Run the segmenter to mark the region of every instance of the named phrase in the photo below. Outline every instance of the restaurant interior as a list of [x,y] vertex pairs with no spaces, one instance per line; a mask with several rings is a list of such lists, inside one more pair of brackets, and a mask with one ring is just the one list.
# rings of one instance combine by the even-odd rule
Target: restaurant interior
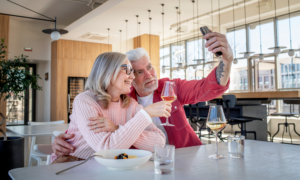
[[[295,165],[300,159],[300,94],[300,0],[0,0],[0,7],[0,139],[0,156],[6,159],[1,162],[0,179],[85,179],[88,172],[91,179],[114,179],[118,178],[139,179],[197,179],[201,176],[210,179],[300,179],[300,174]],[[107,169],[96,157],[80,166],[57,175],[55,173],[78,163],[73,162],[57,164],[51,164],[52,144],[57,137],[68,130],[75,97],[86,91],[85,87],[96,59],[101,53],[112,52],[124,53],[137,48],[145,48],[158,79],[168,78],[172,81],[177,79],[194,82],[204,80],[222,64],[222,56],[218,57],[206,47],[206,40],[200,28],[205,26],[213,32],[224,34],[233,53],[228,89],[216,97],[202,101],[193,101],[194,103],[174,103],[180,100],[180,94],[176,94],[177,100],[173,102],[170,123],[174,123],[173,113],[178,109],[185,113],[184,121],[203,144],[198,146],[175,148],[173,156],[175,164],[171,173],[157,173],[150,157],[140,165],[125,171]],[[224,121],[224,125],[215,132],[209,121],[215,117]],[[232,143],[242,144],[241,157],[232,157]],[[172,146],[169,135],[169,128],[174,128],[180,135],[180,127],[154,125],[167,129],[167,142]],[[154,148],[154,165],[156,158],[155,154],[159,151]],[[189,91],[189,87],[180,88]],[[185,140],[190,137],[180,137]],[[256,166],[259,161],[262,166]],[[214,158],[208,155],[215,154]]]

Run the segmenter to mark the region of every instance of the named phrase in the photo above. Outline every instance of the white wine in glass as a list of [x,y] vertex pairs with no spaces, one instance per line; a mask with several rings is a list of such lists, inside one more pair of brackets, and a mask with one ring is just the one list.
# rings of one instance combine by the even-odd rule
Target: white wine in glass
[[222,159],[226,157],[218,154],[218,135],[217,137],[218,132],[222,130],[226,125],[226,119],[223,110],[222,106],[218,105],[214,106],[210,106],[207,119],[206,125],[214,132],[216,137],[215,148],[215,154],[208,156],[211,159]]
[[[175,82],[170,81],[166,81],[165,80],[164,85],[162,92],[161,97],[163,100],[164,101],[172,103],[173,102],[177,99],[176,91]],[[168,118],[166,118],[166,123],[161,124],[161,125],[166,126],[174,126],[174,125],[169,123]]]

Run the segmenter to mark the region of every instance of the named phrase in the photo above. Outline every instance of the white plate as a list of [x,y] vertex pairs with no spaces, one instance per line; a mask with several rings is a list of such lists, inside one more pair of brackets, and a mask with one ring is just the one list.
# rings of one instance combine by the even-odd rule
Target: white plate
[[[134,169],[145,163],[149,160],[152,155],[152,152],[144,150],[130,149],[116,149],[112,150],[105,150],[96,152],[95,155],[100,155],[104,157],[95,157],[96,161],[104,166],[108,167],[109,169],[120,170]],[[114,159],[114,157],[120,155],[118,154],[125,153],[128,155],[133,155],[137,156],[137,158],[131,159]]]

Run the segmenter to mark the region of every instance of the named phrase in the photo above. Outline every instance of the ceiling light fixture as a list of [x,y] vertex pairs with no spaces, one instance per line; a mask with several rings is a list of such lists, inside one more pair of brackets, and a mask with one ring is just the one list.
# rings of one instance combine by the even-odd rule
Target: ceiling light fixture
[[110,29],[108,27],[107,31],[108,29],[108,45],[107,43],[108,50],[107,50],[109,53],[109,31]]
[[47,18],[48,19],[35,18],[23,16],[14,15],[10,14],[4,14],[6,15],[19,17],[24,18],[38,20],[53,22],[55,23],[55,28],[53,29],[46,29],[42,30],[43,33],[50,34],[50,35],[53,40],[57,40],[60,39],[61,35],[61,34],[65,34],[69,32],[68,31],[63,29],[56,29],[56,26],[57,18],[53,19],[40,13],[39,13],[28,8],[14,2],[10,0],[6,0],[9,2],[23,8],[35,13],[42,16]]
[[[244,58],[249,59],[247,58],[251,57],[249,56],[255,52],[249,52],[248,49],[249,49],[248,44],[246,39],[246,52],[242,52],[238,54],[244,54]],[[244,23],[245,27],[245,35],[247,38],[247,25],[246,20],[247,16],[246,11],[246,5],[245,0],[244,1],[244,10],[245,24]]]
[[236,38],[235,33],[235,11],[234,4],[234,0],[232,0],[232,2],[233,6],[232,4],[233,12],[233,21],[234,35],[234,57],[233,64],[237,64],[238,63],[238,59],[236,57],[236,45],[235,44],[236,40],[235,36]]
[[148,10],[149,14],[149,56],[151,56],[151,23],[152,17],[151,19],[150,14],[151,10]]
[[127,26],[128,20],[125,20],[126,24],[126,52],[127,50],[127,40],[128,42],[127,36],[128,30]]
[[259,54],[255,54],[254,56],[258,56],[259,60],[262,61],[264,60],[264,53],[263,55],[262,50],[261,35],[261,21],[260,14],[261,16],[260,11],[260,1],[259,0],[257,1],[258,3],[259,17],[259,28],[260,34],[259,32],[260,36],[260,53]]
[[289,16],[289,25],[290,39],[290,49],[288,49],[281,52],[285,53],[289,53],[287,54],[291,57],[293,57],[295,53],[295,51],[300,51],[300,49],[293,49],[292,46],[292,42],[291,27],[291,20],[290,13],[291,15],[290,8],[290,0],[288,0],[288,4]]
[[120,52],[122,52],[122,46],[121,48],[122,40],[122,30],[120,30]]
[[[274,50],[274,54],[277,56],[281,51],[281,49],[284,49],[288,47],[282,46],[274,46],[276,47],[267,48],[272,50]],[[274,0],[275,15],[274,19],[275,18],[276,20],[277,16],[276,1],[277,0]],[[277,39],[278,39],[277,36],[277,31],[275,34],[275,42],[277,43],[278,42]]]
[[[197,65],[204,65],[205,59],[203,59],[203,55],[201,59],[200,56],[200,49],[203,49],[201,48],[200,47],[200,29],[199,31],[200,27],[200,25],[198,22],[197,24],[198,28],[197,26],[198,34],[198,59],[194,59],[193,61],[195,61]],[[197,1],[197,18],[199,17],[198,6],[198,0]]]

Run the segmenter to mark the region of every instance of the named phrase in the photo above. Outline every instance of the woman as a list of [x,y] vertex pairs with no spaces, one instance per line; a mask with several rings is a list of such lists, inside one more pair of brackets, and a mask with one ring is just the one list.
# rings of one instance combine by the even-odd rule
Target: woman
[[[117,52],[108,52],[102,54],[97,57],[87,81],[84,92],[78,95],[73,102],[73,112],[70,118],[71,120],[68,131],[69,134],[76,134],[73,138],[68,141],[71,145],[75,147],[75,151],[66,156],[58,157],[54,154],[50,155],[52,163],[58,163],[82,160],[86,159],[97,151],[109,149],[127,149],[133,146],[137,148],[152,151],[154,145],[164,145],[166,140],[164,135],[152,122],[151,117],[170,117],[171,104],[166,102],[161,102],[150,105],[143,109],[142,105],[139,105],[134,99],[130,98],[126,95],[131,91],[132,82],[134,78],[133,70],[129,61],[125,55]],[[106,121],[113,130],[98,133],[94,133],[90,128],[89,123],[91,118],[98,116],[107,117]]]

